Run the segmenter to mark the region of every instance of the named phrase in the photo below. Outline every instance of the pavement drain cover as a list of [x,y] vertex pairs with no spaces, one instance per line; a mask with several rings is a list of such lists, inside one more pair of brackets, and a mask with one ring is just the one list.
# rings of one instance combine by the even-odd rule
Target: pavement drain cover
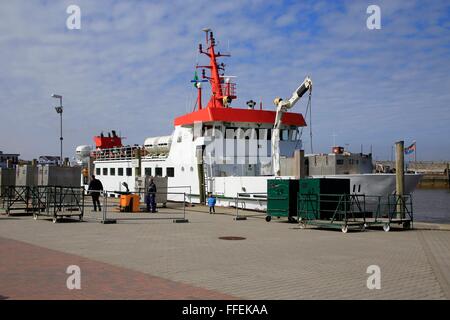
[[219,237],[219,239],[224,240],[244,240],[247,238],[235,236],[222,236],[224,237]]

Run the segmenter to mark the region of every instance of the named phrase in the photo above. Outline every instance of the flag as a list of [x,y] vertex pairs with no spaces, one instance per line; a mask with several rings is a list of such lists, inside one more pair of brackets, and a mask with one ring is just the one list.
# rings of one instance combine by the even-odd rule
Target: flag
[[197,87],[197,84],[199,81],[198,75],[196,70],[195,72],[194,79],[190,81],[194,83],[194,87]]
[[416,142],[414,141],[411,145],[404,149],[404,153],[406,154],[410,154],[416,151]]
[[200,80],[198,76],[197,71],[195,71],[194,78],[194,79],[189,82],[192,82],[193,83],[195,88],[200,88],[199,84],[203,82],[207,82],[209,80],[202,79],[204,80]]

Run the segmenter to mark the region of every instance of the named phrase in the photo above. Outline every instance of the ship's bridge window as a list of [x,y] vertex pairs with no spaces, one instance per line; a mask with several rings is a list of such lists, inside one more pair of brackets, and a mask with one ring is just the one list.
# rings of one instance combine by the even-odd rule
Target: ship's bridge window
[[236,129],[238,128],[232,127],[227,127],[225,133],[225,138],[228,139],[236,139]]
[[167,167],[166,170],[166,176],[169,177],[174,177],[174,168],[172,167]]
[[258,140],[263,139],[262,134],[263,134],[262,130],[264,129],[256,129],[256,137]]
[[338,159],[337,161],[336,159],[336,164],[339,165],[343,165],[344,164],[344,160],[342,159]]
[[214,129],[214,137],[221,138],[223,138],[223,134],[222,129],[220,126],[215,126]]
[[204,137],[208,136],[212,136],[212,126],[204,126],[203,129],[203,135]]
[[280,136],[280,140],[283,141],[288,141],[289,139],[289,130],[287,130],[283,129],[282,131],[281,129]]
[[299,130],[296,129],[292,130],[291,137],[292,142],[293,141],[296,141],[299,137],[298,131]]
[[101,175],[101,169],[100,168],[96,168],[96,175]]
[[126,168],[126,176],[132,176],[132,168]]
[[155,176],[162,177],[163,173],[162,172],[162,168],[155,168]]
[[123,176],[123,168],[118,168],[118,176]]
[[145,168],[145,175],[147,176],[151,176],[152,174],[152,168]]
[[257,139],[258,135],[257,133],[257,129],[253,128],[250,128],[246,129],[242,129],[242,130],[245,140],[248,140],[253,139],[251,140]]
[[115,176],[115,168],[110,168],[110,174],[111,176]]
[[108,175],[108,169],[107,168],[103,168],[103,175],[106,176]]

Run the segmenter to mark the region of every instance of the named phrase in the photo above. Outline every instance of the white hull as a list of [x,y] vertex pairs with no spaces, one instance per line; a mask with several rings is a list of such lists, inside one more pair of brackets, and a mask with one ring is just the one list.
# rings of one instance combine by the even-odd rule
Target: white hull
[[[239,193],[238,205],[242,208],[253,210],[266,210],[266,201],[263,200],[266,193],[268,179],[275,179],[272,175],[262,177],[218,177],[214,178],[214,186],[215,194],[223,197],[226,199],[218,199],[218,205],[225,206],[236,206],[236,198]],[[353,174],[349,175],[337,175],[315,176],[313,178],[333,178],[350,179],[350,193],[355,193],[373,196],[386,196],[395,193],[396,185],[396,179],[395,174]],[[408,194],[414,190],[422,176],[419,174],[405,174],[405,193]],[[294,177],[280,177],[283,179],[291,179]]]

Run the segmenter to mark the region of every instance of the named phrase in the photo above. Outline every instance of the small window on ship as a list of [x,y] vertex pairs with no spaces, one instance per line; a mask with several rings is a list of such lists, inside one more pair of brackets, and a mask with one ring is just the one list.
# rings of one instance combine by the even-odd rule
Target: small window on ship
[[167,167],[166,170],[166,176],[169,177],[174,177],[174,168],[172,167]]

